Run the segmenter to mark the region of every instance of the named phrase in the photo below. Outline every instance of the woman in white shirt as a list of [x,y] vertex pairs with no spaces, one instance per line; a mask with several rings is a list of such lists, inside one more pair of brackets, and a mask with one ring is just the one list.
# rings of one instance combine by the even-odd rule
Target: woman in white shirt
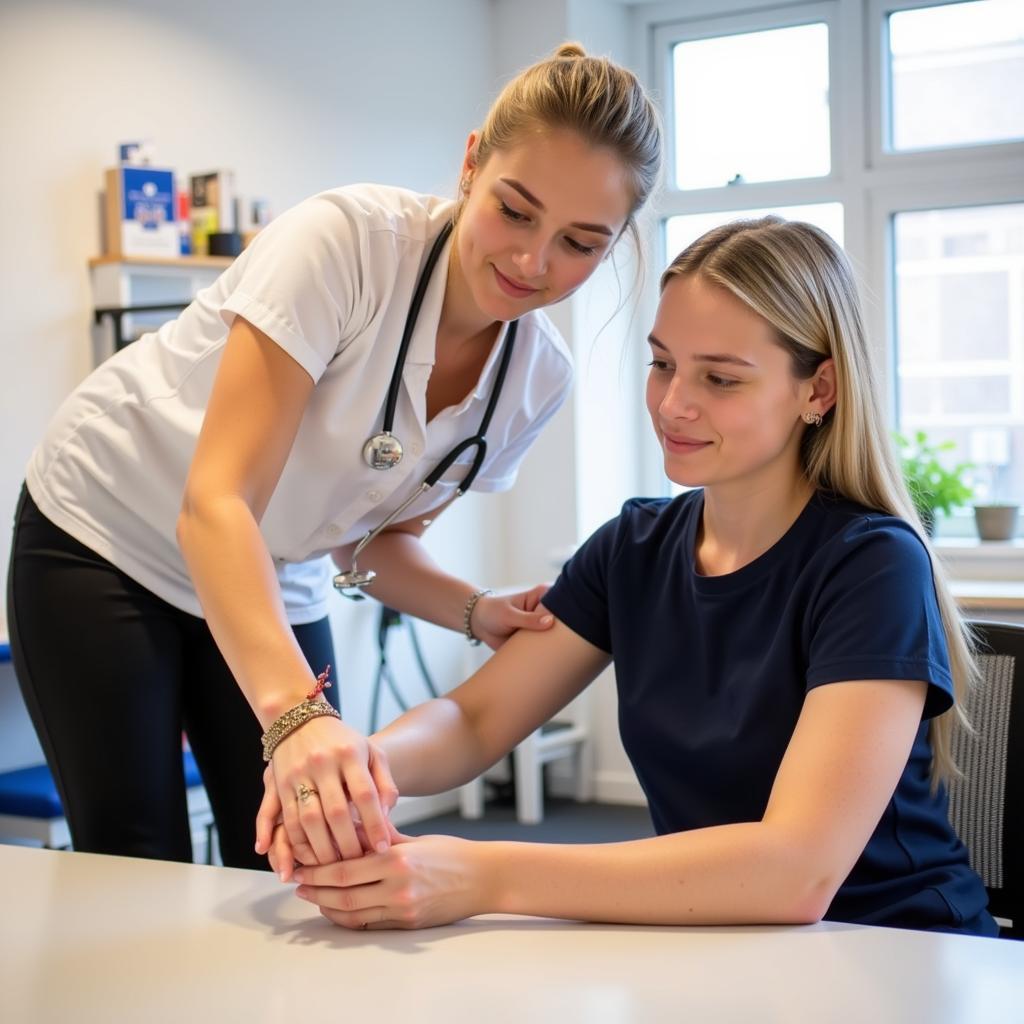
[[[541,309],[578,289],[610,251],[651,191],[660,165],[658,117],[633,74],[570,43],[510,82],[467,145],[457,203],[382,186],[354,186],[321,193],[278,218],[181,316],[104,363],[64,402],[31,460],[17,518],[9,579],[12,648],[19,681],[62,795],[75,849],[178,859],[190,857],[180,761],[180,732],[185,727],[211,799],[225,864],[256,866],[253,824],[262,794],[260,732],[291,840],[323,861],[360,854],[350,802],[375,846],[387,846],[386,811],[397,796],[385,764],[367,758],[365,740],[334,713],[316,679],[333,660],[326,614],[329,551],[347,569],[359,538],[413,498],[366,551],[378,577],[372,593],[386,604],[498,646],[517,628],[545,629],[552,621],[538,604],[544,587],[498,599],[441,570],[419,544],[426,524],[453,498],[475,455],[467,449],[431,490],[414,498],[423,479],[453,446],[477,433],[502,375],[476,489],[510,488],[524,452],[567,395],[571,378],[570,353]],[[393,430],[405,453],[387,473],[367,465],[363,443],[390,427],[384,409],[404,330],[412,329],[394,400]],[[425,289],[415,323],[408,312],[418,285]],[[424,272],[433,248],[437,270]]]

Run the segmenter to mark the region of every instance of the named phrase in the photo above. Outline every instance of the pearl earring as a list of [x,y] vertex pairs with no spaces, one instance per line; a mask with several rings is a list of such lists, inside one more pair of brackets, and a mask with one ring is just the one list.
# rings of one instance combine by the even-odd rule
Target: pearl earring
[[802,414],[802,418],[806,424],[816,427],[820,426],[822,422],[822,418],[821,414],[815,411],[808,411]]

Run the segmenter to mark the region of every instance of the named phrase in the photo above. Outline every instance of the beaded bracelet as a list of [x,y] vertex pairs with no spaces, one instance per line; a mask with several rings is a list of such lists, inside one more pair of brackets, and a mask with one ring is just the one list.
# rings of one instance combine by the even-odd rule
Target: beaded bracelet
[[332,684],[328,681],[331,667],[329,663],[324,670],[317,676],[315,687],[305,697],[305,701],[312,701],[322,693],[324,689],[331,688]]
[[494,592],[489,589],[483,589],[475,592],[467,601],[464,610],[464,617],[463,621],[464,633],[470,645],[476,646],[480,645],[481,641],[473,632],[470,624],[473,611],[477,603],[481,597],[490,595]]
[[289,735],[307,722],[316,717],[329,716],[340,719],[340,715],[335,708],[324,700],[306,700],[287,711],[274,721],[262,736],[263,758],[266,763],[270,761],[277,746]]

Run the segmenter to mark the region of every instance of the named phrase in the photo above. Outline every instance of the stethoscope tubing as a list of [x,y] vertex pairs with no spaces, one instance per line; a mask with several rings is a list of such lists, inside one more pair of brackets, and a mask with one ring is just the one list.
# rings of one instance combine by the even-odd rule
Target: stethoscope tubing
[[[460,497],[469,491],[483,464],[487,451],[486,435],[504,386],[512,356],[518,328],[518,319],[508,324],[502,348],[501,359],[489,400],[477,432],[456,445],[444,456],[422,482],[421,486],[379,524],[364,535],[353,551],[352,568],[334,576],[334,586],[343,592],[368,585],[375,576],[372,572],[359,572],[357,565],[359,555],[380,533],[399,518],[415,501],[432,488],[469,448],[476,448],[470,468],[456,489],[455,497]],[[394,420],[406,357],[422,303],[432,274],[441,252],[453,229],[453,222],[447,222],[433,243],[411,301],[385,404],[382,434],[393,436]]]
[[386,399],[382,432],[389,434],[393,433],[394,421],[405,363],[422,304],[435,267],[446,242],[452,233],[455,224],[448,220],[432,245],[423,269],[417,282],[407,315],[399,348]]

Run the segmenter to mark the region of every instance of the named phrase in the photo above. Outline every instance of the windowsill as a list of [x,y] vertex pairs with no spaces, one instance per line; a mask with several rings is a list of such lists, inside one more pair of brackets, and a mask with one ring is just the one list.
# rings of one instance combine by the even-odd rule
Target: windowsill
[[1024,539],[1018,538],[1008,541],[982,541],[977,538],[938,538],[933,544],[950,575],[952,590],[959,603],[966,609],[1024,610]]
[[950,584],[953,595],[960,607],[966,610],[976,610],[980,609],[1024,611],[1024,583],[1004,580],[964,580],[954,579]]
[[1007,541],[982,541],[975,537],[941,537],[933,541],[933,546],[954,578],[980,578],[987,579],[1024,580],[1024,539],[1018,538]]
[[1024,558],[1024,538],[1019,537],[1006,541],[983,541],[976,537],[960,537],[953,536],[934,539],[932,544],[944,555],[948,551],[955,557],[963,553],[976,554],[980,557],[1004,558],[1008,554],[1018,554]]

